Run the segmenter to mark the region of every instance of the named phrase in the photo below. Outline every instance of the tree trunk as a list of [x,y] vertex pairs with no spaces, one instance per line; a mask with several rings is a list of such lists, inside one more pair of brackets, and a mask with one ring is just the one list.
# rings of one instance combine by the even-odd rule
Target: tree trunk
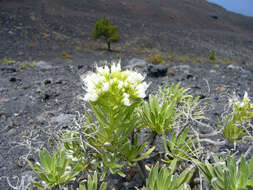
[[111,41],[108,41],[107,43],[108,47],[108,51],[111,51]]

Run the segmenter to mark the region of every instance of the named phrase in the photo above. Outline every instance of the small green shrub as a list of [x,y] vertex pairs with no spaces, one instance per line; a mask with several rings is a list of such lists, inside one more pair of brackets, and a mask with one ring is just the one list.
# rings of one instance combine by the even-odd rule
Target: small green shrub
[[35,61],[30,62],[26,61],[24,62],[20,64],[19,63],[19,68],[22,69],[30,67],[35,67],[37,64],[37,62]]
[[59,149],[54,151],[52,156],[50,156],[50,155],[46,149],[43,150],[45,151],[40,151],[39,154],[40,159],[40,163],[36,163],[33,165],[28,159],[27,161],[29,165],[32,169],[34,173],[43,183],[41,183],[34,181],[34,185],[40,188],[46,189],[49,188],[49,189],[58,188],[62,186],[67,184],[76,178],[74,177],[80,172],[78,171],[74,171],[76,170],[71,167],[71,161],[67,158],[65,153],[64,150]]
[[216,60],[216,53],[213,51],[212,51],[209,57],[209,60],[214,61]]
[[165,64],[165,62],[160,54],[156,54],[149,56],[147,59],[147,61],[153,64]]
[[153,167],[152,168],[150,173],[146,182],[146,186],[141,189],[142,190],[190,190],[191,188],[187,184],[190,180],[194,172],[194,170],[190,167],[186,169],[179,175],[174,173],[177,163],[176,159],[171,162],[171,163],[169,167],[170,168],[162,167],[159,172],[159,163],[158,163]]
[[[199,97],[194,98],[194,97],[187,93],[190,89],[191,88],[186,88],[180,87],[181,83],[180,82],[175,85],[173,82],[170,86],[159,87],[159,93],[158,95],[163,101],[168,102],[174,102],[174,100],[176,105],[175,107],[178,111],[179,112],[184,114],[181,116],[185,117],[187,114],[188,116],[187,117],[191,117],[197,119],[199,119],[204,118],[202,108],[200,108],[199,101]],[[185,119],[181,117],[180,119],[184,119],[183,120]]]
[[179,161],[187,160],[191,160],[191,158],[195,158],[198,157],[199,152],[201,149],[202,148],[195,149],[197,142],[197,138],[193,138],[192,136],[188,136],[189,127],[186,127],[181,134],[178,134],[174,131],[171,136],[168,140],[168,148],[166,151],[167,155],[166,161],[170,162],[171,160],[176,159]]
[[143,125],[147,127],[159,135],[167,134],[169,132],[174,128],[175,128],[175,121],[180,117],[181,113],[178,113],[175,108],[176,104],[176,101],[166,101],[160,100],[157,96],[151,95],[149,97],[149,102],[145,102],[141,108],[140,115],[140,117],[143,123]]
[[223,120],[219,122],[219,127],[222,131],[222,133],[227,140],[231,142],[237,141],[242,137],[246,135],[247,135],[247,130],[249,127],[250,122],[253,117],[253,103],[250,103],[250,100],[247,93],[246,92],[242,101],[239,101],[237,97],[234,97],[234,99],[230,99],[230,103],[232,107],[232,112],[224,116]]
[[4,64],[10,65],[15,63],[16,61],[14,59],[8,58],[4,58],[0,60],[1,63]]
[[236,160],[234,156],[229,158],[218,158],[217,156],[213,156],[215,163],[213,164],[208,163],[210,162],[202,163],[198,160],[194,160],[194,162],[205,177],[215,190],[247,190],[252,189],[253,185],[253,176],[252,178],[253,170],[253,158],[252,156],[250,160],[248,163],[242,155],[240,166],[236,165]]
[[111,42],[117,42],[119,39],[119,34],[117,32],[117,27],[113,25],[111,25],[109,20],[108,19],[104,17],[104,18],[98,20],[96,23],[95,27],[93,31],[93,37],[94,39],[98,39],[102,37],[104,38],[107,44],[109,52],[110,50],[111,52]]
[[80,184],[79,188],[76,190],[102,190],[106,190],[107,186],[107,184],[103,182],[100,186],[100,188],[98,189],[98,181],[97,172],[95,171],[93,176],[92,178],[89,174],[88,177],[87,186],[83,184]]

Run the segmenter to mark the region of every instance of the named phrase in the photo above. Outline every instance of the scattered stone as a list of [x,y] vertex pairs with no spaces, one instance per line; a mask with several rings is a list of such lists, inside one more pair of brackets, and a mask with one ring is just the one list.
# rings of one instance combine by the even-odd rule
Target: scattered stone
[[9,99],[5,98],[0,98],[0,103],[9,101]]
[[78,65],[77,69],[78,67],[78,71],[79,70],[84,68],[84,65]]
[[175,77],[175,73],[171,71],[170,70],[169,75],[173,77],[174,75]]
[[46,79],[42,82],[46,85],[53,83],[52,82],[52,80],[50,79]]
[[8,73],[12,73],[18,71],[13,67],[5,67],[1,68],[1,71],[4,71]]
[[59,79],[54,83],[59,84],[63,84],[63,79]]
[[6,134],[6,136],[11,136],[15,134],[16,134],[16,130],[13,128],[9,130]]
[[174,66],[169,69],[173,70],[176,70],[185,71],[189,72],[190,68],[190,66],[188,65],[177,65],[179,66]]
[[17,78],[13,77],[12,77],[8,80],[11,82],[16,82],[17,80]]
[[0,114],[0,119],[4,121],[7,119],[5,115],[4,114]]
[[217,87],[216,90],[222,92],[226,91],[226,88],[222,87]]
[[22,168],[26,165],[26,161],[24,159],[20,158],[19,158],[17,162],[17,166]]
[[140,59],[134,58],[130,60],[125,68],[126,69],[134,70],[135,69],[143,69],[143,72],[148,63],[144,60],[142,59]]
[[206,95],[202,94],[200,94],[198,95],[200,100],[203,99],[207,98],[206,97]]
[[47,93],[45,93],[43,99],[43,101],[48,101],[50,99],[50,95]]
[[218,16],[213,15],[210,17],[216,20],[218,20]]
[[194,75],[190,73],[189,72],[186,76],[186,79],[189,79],[194,78]]
[[230,64],[232,65],[228,65],[227,68],[228,69],[236,70],[244,72],[246,72],[241,66]]
[[40,62],[37,62],[36,66],[42,69],[52,69],[53,68],[48,62],[42,61],[38,61]]
[[161,77],[166,76],[168,69],[168,67],[164,65],[155,65],[151,64],[153,65],[148,65],[148,76],[153,77]]

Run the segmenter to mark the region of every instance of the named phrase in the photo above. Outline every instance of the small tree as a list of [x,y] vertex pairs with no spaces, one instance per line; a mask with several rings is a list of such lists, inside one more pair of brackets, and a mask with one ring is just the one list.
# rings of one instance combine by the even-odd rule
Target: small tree
[[111,51],[111,42],[115,42],[119,40],[119,35],[116,30],[117,30],[117,27],[113,25],[111,25],[109,20],[108,19],[104,17],[105,18],[100,19],[97,21],[94,29],[93,34],[94,39],[98,39],[102,37],[104,38],[107,43],[108,47],[108,51]]

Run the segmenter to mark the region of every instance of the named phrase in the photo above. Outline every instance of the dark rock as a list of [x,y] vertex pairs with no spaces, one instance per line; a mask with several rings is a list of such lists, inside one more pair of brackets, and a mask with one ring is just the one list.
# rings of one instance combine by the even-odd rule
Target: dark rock
[[48,101],[49,99],[54,98],[60,95],[59,92],[51,90],[48,90],[44,92],[42,96],[42,100],[44,101]]
[[5,67],[0,69],[2,70],[0,71],[4,71],[8,73],[12,73],[18,71],[13,67]]
[[168,67],[164,65],[149,65],[148,68],[148,76],[153,77],[161,77],[166,76],[168,69]]
[[8,80],[11,82],[16,82],[18,80],[14,77],[12,77]]
[[45,93],[43,99],[44,101],[48,101],[49,100],[51,96],[47,93]]
[[46,85],[51,84],[52,83],[51,79],[46,79],[42,82]]
[[186,75],[187,80],[188,79],[190,79],[194,77],[194,75],[189,73]]
[[200,101],[201,99],[205,99],[206,97],[206,95],[202,94],[200,94],[199,97]]
[[78,65],[77,69],[78,67],[78,71],[79,70],[83,68],[85,66],[83,65]]
[[216,20],[218,20],[218,16],[213,15],[210,17]]
[[22,168],[26,165],[26,161],[24,159],[20,158],[19,160],[18,158],[17,165],[17,166]]
[[61,79],[58,80],[54,83],[59,84],[63,84],[63,80]]

